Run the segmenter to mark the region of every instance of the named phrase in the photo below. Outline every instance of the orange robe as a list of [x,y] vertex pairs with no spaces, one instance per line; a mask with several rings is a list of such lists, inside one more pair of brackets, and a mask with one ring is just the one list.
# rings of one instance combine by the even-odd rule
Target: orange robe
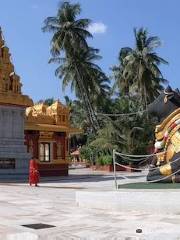
[[33,160],[30,160],[29,175],[29,183],[30,185],[35,184],[36,186],[38,182],[39,184],[39,176],[38,165],[36,161],[37,160],[32,159]]

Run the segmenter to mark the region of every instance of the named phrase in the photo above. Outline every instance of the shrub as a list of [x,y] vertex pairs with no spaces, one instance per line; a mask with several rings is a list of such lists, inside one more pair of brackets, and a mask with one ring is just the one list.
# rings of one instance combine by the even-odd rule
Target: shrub
[[85,161],[90,162],[92,158],[92,149],[89,147],[85,145],[83,146],[82,147],[80,151],[81,157],[81,158],[87,160]]
[[110,155],[101,155],[97,160],[97,164],[100,165],[105,165],[112,164],[112,156]]

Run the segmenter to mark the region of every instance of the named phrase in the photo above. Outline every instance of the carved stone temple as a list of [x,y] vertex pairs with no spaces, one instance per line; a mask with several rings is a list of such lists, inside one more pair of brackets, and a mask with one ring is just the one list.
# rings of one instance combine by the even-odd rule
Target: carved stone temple
[[26,107],[33,105],[33,101],[29,97],[22,94],[21,89],[22,85],[20,81],[20,78],[15,72],[13,64],[11,62],[9,50],[4,41],[1,30],[0,31],[0,174],[10,174],[14,173],[19,174],[26,174],[28,170],[28,161],[31,155],[27,153],[27,149],[24,143],[24,116]]
[[27,175],[29,166],[29,160],[33,157],[37,159],[41,176],[54,176],[67,175],[68,173],[69,139],[71,134],[81,133],[81,129],[75,129],[70,126],[69,117],[69,109],[58,101],[54,102],[51,106],[48,106],[43,103],[34,105],[33,101],[27,96],[22,94],[21,90],[22,86],[19,76],[15,72],[14,67],[11,61],[11,56],[8,48],[6,45],[0,28],[0,176],[14,174],[14,175],[21,174]]

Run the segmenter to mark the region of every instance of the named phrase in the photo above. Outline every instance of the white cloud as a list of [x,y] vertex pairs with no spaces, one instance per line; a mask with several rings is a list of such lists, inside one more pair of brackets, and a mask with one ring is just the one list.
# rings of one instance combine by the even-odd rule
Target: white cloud
[[92,23],[88,28],[88,31],[93,34],[102,34],[106,32],[107,31],[107,27],[104,23],[100,22],[94,22],[96,23]]

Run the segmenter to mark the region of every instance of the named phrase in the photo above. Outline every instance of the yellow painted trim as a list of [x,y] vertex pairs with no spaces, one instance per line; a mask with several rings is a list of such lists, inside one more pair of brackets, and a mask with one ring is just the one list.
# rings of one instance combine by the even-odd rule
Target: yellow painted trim
[[84,132],[81,129],[73,128],[65,126],[59,125],[44,124],[32,123],[25,123],[25,130],[32,130],[45,131],[62,132],[66,132],[70,134],[79,134]]
[[0,102],[1,104],[5,104],[18,105],[28,107],[26,106],[31,106],[33,105],[33,101],[29,97],[25,95],[15,94],[11,92],[4,92],[6,93],[1,92],[0,95]]
[[53,132],[51,131],[57,132],[61,131],[68,132],[68,127],[61,126],[57,125],[44,124],[30,123],[25,123],[25,130],[34,130],[45,131],[49,131]]

